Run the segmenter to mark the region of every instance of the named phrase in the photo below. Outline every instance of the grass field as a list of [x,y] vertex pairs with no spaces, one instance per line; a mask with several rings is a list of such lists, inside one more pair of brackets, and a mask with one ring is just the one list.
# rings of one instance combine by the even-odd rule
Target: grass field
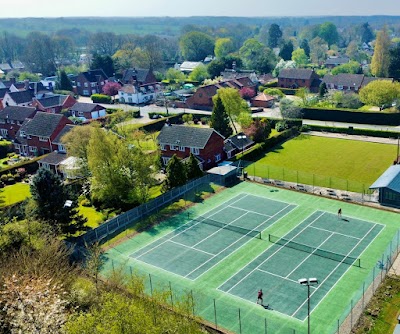
[[0,193],[0,196],[3,197],[5,202],[4,205],[8,206],[22,201],[31,196],[29,184],[23,183],[18,183],[4,187]]
[[[330,284],[325,284],[313,298],[311,323],[313,333],[334,333],[338,320],[342,321],[353,299],[358,300],[364,282],[369,285],[369,275],[400,227],[398,214],[292,191],[247,182],[243,182],[233,187],[222,191],[181,213],[164,220],[156,226],[129,239],[121,240],[105,253],[106,262],[103,271],[104,276],[119,268],[128,275],[134,271],[146,278],[146,292],[161,288],[171,291],[174,299],[185,291],[191,291],[195,300],[195,314],[237,333],[248,334],[264,333],[267,325],[269,333],[305,333],[307,329],[304,310],[307,291],[294,283],[300,278],[322,276],[327,270]],[[268,241],[268,234],[280,236],[300,236],[303,243],[307,242],[321,244],[338,249],[358,250],[355,255],[361,259],[361,268],[338,262],[339,271],[329,269],[326,262],[311,261],[310,253],[282,248],[284,258],[268,264],[271,253],[276,254],[277,244]],[[219,238],[214,238],[221,230],[212,226],[200,226],[188,217],[217,215],[224,223],[237,222],[240,227],[250,221],[262,229],[262,240],[255,238],[245,239],[238,233],[236,239],[230,229]],[[266,301],[272,303],[267,310],[256,304],[256,292],[259,287],[264,289]],[[285,313],[293,299],[299,304],[299,313]],[[286,264],[288,257],[292,260],[288,275],[278,274],[276,270],[289,270]],[[345,221],[338,221],[336,213],[340,205]],[[279,276],[286,276],[286,283],[272,278]],[[380,226],[374,235],[368,235],[374,226]],[[248,197],[252,201],[240,202],[243,196]],[[345,224],[358,226],[350,229]],[[267,217],[263,221],[259,215]]]
[[[397,149],[396,145],[383,144],[305,135],[300,136],[286,142],[270,151],[261,159],[245,168],[249,174],[261,177],[308,184],[312,184],[314,174],[314,183],[321,186],[335,188],[335,184],[327,185],[327,179],[349,181],[349,189],[343,189],[352,191],[361,192],[360,185],[367,189],[393,162]],[[344,188],[338,185],[338,189]],[[344,184],[338,181],[337,183]]]

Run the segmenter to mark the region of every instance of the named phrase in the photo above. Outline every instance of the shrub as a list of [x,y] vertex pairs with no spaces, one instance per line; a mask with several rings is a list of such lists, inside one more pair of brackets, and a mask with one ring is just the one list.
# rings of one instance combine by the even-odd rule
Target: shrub
[[287,129],[288,127],[288,125],[286,121],[280,121],[276,123],[275,128],[276,131],[281,132]]
[[6,174],[2,174],[0,178],[1,182],[6,183],[8,178],[8,175]]
[[90,207],[91,205],[91,203],[89,199],[85,198],[84,199],[80,201],[80,205],[86,207]]
[[107,104],[111,103],[111,97],[107,95],[101,94],[95,94],[91,95],[91,98],[94,103],[107,103]]
[[200,120],[203,125],[204,125],[208,124],[208,120],[210,120],[206,117],[202,117]]

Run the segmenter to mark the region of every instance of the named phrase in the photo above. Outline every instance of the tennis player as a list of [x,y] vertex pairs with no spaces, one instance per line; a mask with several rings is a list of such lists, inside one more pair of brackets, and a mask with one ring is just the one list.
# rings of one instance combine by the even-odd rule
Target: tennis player
[[257,297],[257,304],[259,304],[259,300],[260,302],[261,300],[260,305],[263,305],[263,292],[261,288],[258,292]]

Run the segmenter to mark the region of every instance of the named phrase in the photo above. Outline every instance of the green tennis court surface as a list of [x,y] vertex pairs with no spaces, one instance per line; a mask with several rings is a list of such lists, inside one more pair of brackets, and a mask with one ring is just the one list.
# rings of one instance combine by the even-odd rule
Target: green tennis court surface
[[220,290],[254,303],[256,299],[255,292],[262,288],[264,292],[264,304],[269,304],[274,310],[301,320],[305,320],[307,316],[307,296],[304,291],[305,287],[298,283],[298,279],[314,277],[318,278],[319,284],[311,289],[311,309],[315,308],[351,265],[359,266],[360,262],[358,258],[379,233],[383,229],[382,225],[347,217],[339,218],[334,214],[318,211],[311,215],[282,238],[271,236],[274,244],[254,260],[220,286]]
[[254,238],[259,237],[261,232],[273,224],[293,209],[295,205],[246,194],[240,194],[219,206],[198,217],[188,217],[187,223],[130,255],[137,260],[192,280],[196,279],[219,263],[226,257],[240,248]]

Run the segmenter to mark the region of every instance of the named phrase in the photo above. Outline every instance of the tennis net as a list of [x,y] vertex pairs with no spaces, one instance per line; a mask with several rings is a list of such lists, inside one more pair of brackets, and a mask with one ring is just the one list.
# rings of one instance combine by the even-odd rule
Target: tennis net
[[295,242],[291,240],[269,234],[269,241],[276,244],[284,246],[315,255],[333,260],[339,262],[341,262],[359,267],[361,267],[361,262],[360,258],[350,257],[352,256],[345,255],[324,250],[318,248],[303,244]]
[[261,231],[248,229],[234,225],[224,223],[202,216],[196,216],[198,217],[191,219],[196,222],[213,226],[228,230],[247,236],[255,238],[261,239]]

